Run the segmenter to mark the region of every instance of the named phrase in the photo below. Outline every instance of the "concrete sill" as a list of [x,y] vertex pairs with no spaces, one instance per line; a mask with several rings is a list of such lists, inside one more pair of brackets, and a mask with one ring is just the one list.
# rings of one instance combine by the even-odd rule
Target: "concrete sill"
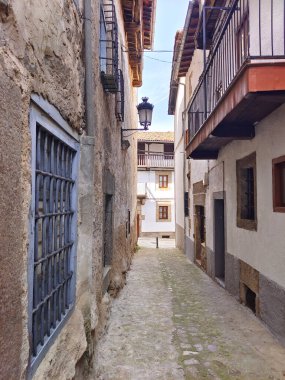
[[103,270],[103,293],[104,295],[107,291],[110,283],[110,274],[111,266],[109,265],[107,266],[105,266]]

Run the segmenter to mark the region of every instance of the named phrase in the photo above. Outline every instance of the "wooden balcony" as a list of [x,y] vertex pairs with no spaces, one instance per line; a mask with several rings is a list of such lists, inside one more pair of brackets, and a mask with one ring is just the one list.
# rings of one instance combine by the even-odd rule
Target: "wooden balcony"
[[284,6],[280,3],[280,10],[266,7],[266,0],[255,2],[248,0],[235,0],[231,9],[228,13],[220,33],[215,39],[202,75],[190,101],[188,109],[188,131],[189,141],[186,147],[186,156],[196,159],[216,159],[222,147],[234,140],[253,139],[258,122],[268,115],[285,102],[285,73]]
[[140,154],[139,152],[138,157],[138,168],[174,168],[174,154],[172,153],[148,153]]

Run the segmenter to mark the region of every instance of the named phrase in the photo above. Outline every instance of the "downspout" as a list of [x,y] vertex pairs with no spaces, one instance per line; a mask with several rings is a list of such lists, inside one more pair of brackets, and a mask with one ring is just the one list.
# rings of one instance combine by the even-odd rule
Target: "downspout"
[[91,0],[84,0],[84,44],[85,52],[84,50],[85,64],[85,100],[86,128],[86,132],[88,136],[94,136],[95,132],[94,129],[95,123],[95,119],[93,99],[94,91],[93,78],[92,39],[92,13]]
[[[186,83],[183,83],[184,89],[184,109],[182,114],[183,120],[182,126],[183,128],[183,199],[185,203],[186,182],[186,163],[185,144],[185,136],[186,138],[185,130],[186,110]],[[186,238],[187,234],[186,229],[186,221],[185,210],[184,212],[184,252],[186,255]],[[189,218],[189,192],[188,194],[188,220]]]
[[186,109],[187,109],[186,102],[186,83],[183,83],[179,82],[178,85],[180,85],[184,86],[184,96],[183,94],[184,100],[184,105],[182,113],[182,119],[183,139],[183,200],[184,226],[184,252],[186,248],[186,219],[184,207],[185,198],[186,186],[186,164],[185,145],[185,129]]

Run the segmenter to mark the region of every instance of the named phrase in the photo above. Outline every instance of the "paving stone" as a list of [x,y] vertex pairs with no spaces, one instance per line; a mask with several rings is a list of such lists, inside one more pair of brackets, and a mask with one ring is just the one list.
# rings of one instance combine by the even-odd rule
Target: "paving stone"
[[246,308],[240,304],[194,265],[177,249],[160,249],[142,248],[135,255],[131,269],[127,276],[127,284],[113,303],[107,332],[98,343],[94,365],[94,371],[89,380],[178,380],[182,379],[245,380],[285,380],[285,351],[256,317]]

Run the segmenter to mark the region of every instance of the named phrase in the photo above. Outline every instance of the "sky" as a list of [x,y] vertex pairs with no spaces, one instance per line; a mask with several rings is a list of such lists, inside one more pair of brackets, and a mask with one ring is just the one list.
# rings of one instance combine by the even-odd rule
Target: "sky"
[[[154,105],[152,124],[149,129],[151,131],[173,131],[174,125],[173,116],[168,116],[168,103],[170,80],[172,64],[172,59],[173,53],[146,52],[144,54],[143,81],[143,86],[138,90],[139,102],[143,96],[149,97],[149,102]],[[175,35],[177,30],[183,29],[187,11],[189,0],[157,0],[156,18],[153,50],[173,50]],[[156,61],[158,59],[166,62]]]

